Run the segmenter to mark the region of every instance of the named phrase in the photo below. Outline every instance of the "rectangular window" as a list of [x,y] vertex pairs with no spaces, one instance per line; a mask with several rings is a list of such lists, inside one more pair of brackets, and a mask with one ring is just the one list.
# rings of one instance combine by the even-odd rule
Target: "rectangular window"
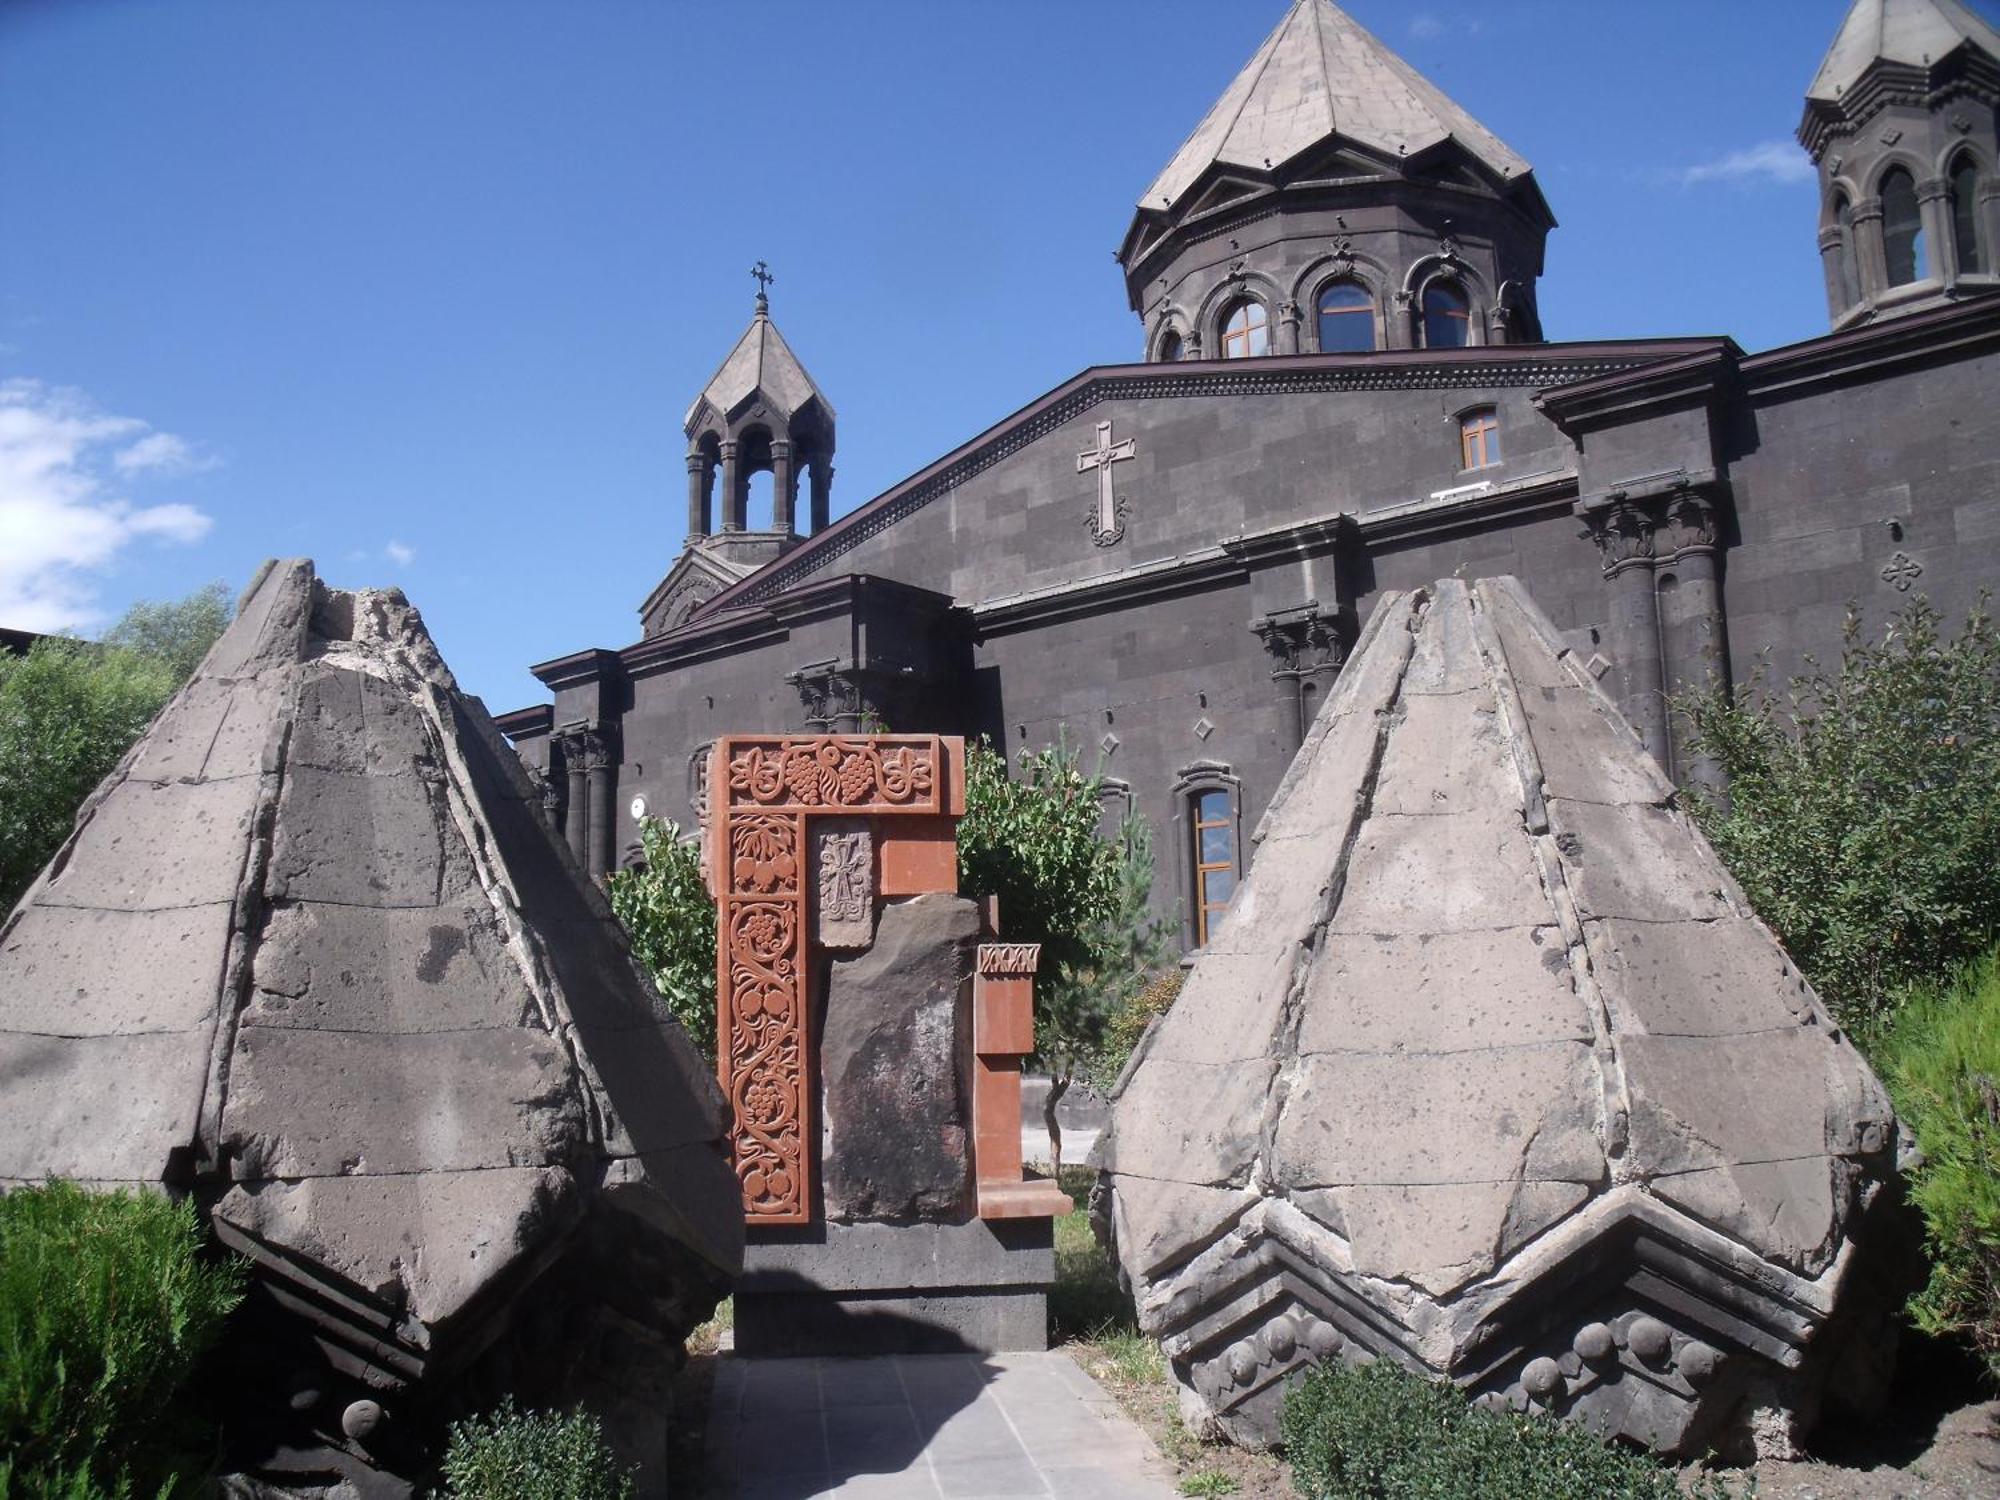
[[1498,464],[1502,460],[1496,409],[1484,408],[1461,416],[1461,467],[1467,470],[1480,469]]

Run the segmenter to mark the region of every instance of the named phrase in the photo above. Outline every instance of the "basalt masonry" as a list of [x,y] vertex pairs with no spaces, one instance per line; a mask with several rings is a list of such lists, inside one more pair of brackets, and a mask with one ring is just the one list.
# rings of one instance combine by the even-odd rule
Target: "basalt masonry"
[[1176,1005],[1146,1037],[1116,1091],[1095,1159],[1110,1185],[1108,1221],[1145,1330],[1162,1342],[1195,1430],[1265,1447],[1276,1440],[1285,1379],[1310,1360],[1383,1358],[1456,1381],[1486,1405],[1559,1413],[1670,1454],[1789,1452],[1828,1394],[1865,1406],[1893,1343],[1899,1234],[1888,1212],[1897,1126],[1884,1092],[1675,801],[1674,788],[1572,650],[1512,579],[1442,583],[1385,598],[1256,834],[1257,852],[1223,928],[1197,958]]
[[218,1239],[252,1264],[250,1302],[233,1320],[216,1372],[232,1494],[405,1496],[428,1477],[448,1421],[512,1396],[531,1408],[584,1404],[598,1413],[649,1497],[668,1493],[664,1426],[684,1335],[710,1313],[740,1267],[743,1233],[735,1180],[722,1150],[724,1103],[695,1050],[637,969],[601,896],[547,829],[533,788],[477,701],[460,693],[416,612],[396,591],[332,591],[297,561],[266,565],[206,662],[81,812],[76,831],[0,932],[0,1185],[57,1177],[192,1196]]

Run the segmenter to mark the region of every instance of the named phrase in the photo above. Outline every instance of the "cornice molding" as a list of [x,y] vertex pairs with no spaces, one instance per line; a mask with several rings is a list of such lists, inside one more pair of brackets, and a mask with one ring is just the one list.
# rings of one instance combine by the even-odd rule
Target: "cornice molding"
[[1410,390],[1542,388],[1594,380],[1709,351],[1726,341],[1704,339],[1481,346],[1452,351],[1392,350],[1361,354],[1315,354],[1091,367],[802,543],[799,547],[711,599],[694,619],[762,602],[787,589],[972,478],[1107,401]]
[[1799,393],[1814,387],[1881,375],[1912,366],[1941,364],[2000,350],[2000,290],[1981,290],[1978,294],[1934,310],[1879,319],[1803,342],[1750,356],[1739,364],[1745,391],[1752,399]]

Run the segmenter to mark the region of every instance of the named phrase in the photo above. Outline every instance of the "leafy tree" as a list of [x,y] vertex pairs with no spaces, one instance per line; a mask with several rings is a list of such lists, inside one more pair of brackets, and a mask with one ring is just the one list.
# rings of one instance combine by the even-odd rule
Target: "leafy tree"
[[650,973],[663,998],[707,1059],[714,1061],[716,1046],[716,910],[703,880],[697,846],[683,839],[681,828],[671,820],[647,818],[640,830],[644,869],[618,871],[608,881],[611,906],[627,930],[635,954]]
[[1162,961],[1165,928],[1146,912],[1152,877],[1150,841],[1142,821],[1129,819],[1115,841],[1099,835],[1101,781],[1080,772],[1075,752],[1063,745],[1021,755],[1019,778],[1008,778],[1005,760],[983,743],[967,747],[966,813],[957,830],[961,888],[966,894],[998,897],[1002,930],[1010,940],[1041,943],[1043,952],[1036,984],[1035,1057],[1051,1078],[1044,1114],[1058,1171],[1062,1146],[1056,1108],[1079,1074],[1091,1071],[1112,1018]]
[[228,607],[217,584],[175,604],[136,604],[114,627],[103,646],[66,638],[38,640],[24,656],[0,656],[0,914],[11,908],[70,833],[78,808],[192,671],[227,621]]
[[190,678],[231,618],[232,606],[227,586],[218,580],[177,601],[142,601],[135,603],[104,637],[106,645],[124,648],[162,659],[180,683]]
[[1780,700],[1755,680],[1732,695],[1681,699],[1698,750],[1713,756],[1729,779],[1726,799],[1689,789],[1691,807],[1717,850],[1837,1017],[1865,1039],[1879,1033],[1902,993],[1914,984],[1943,983],[1990,944],[2000,926],[2000,636],[1981,602],[1955,638],[1942,635],[1938,613],[1920,599],[1892,618],[1879,641],[1864,637],[1858,615],[1850,613],[1837,671],[1810,662]]

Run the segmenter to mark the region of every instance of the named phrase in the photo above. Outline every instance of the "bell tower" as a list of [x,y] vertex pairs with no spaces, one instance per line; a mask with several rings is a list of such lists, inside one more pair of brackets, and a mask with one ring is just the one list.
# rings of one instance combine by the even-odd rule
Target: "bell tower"
[[[689,543],[706,542],[736,564],[760,565],[828,523],[836,414],[770,318],[768,288],[776,278],[760,260],[751,272],[759,284],[751,324],[686,414]],[[751,476],[764,472],[772,474],[772,512],[768,527],[751,531],[747,512]],[[803,479],[808,495],[807,526],[799,526],[799,493]]]
[[1807,94],[1798,138],[1817,166],[1821,195],[1819,233],[1831,322],[1842,329],[2000,289],[1995,260],[2000,244],[2000,32],[1958,0],[1854,0]]

